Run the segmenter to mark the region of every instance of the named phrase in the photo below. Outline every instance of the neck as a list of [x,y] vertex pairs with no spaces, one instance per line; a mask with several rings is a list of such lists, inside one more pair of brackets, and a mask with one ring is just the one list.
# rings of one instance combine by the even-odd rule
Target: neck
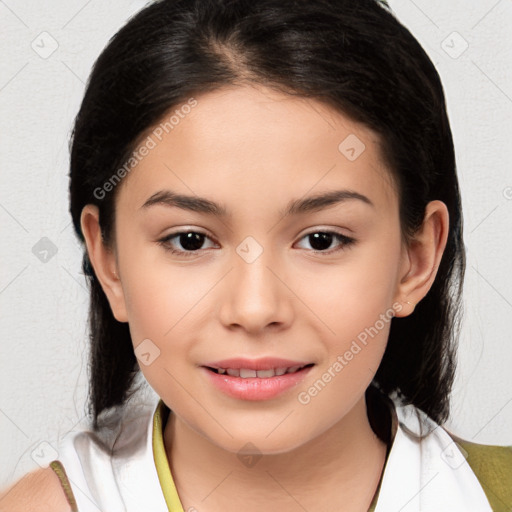
[[194,431],[174,414],[170,415],[165,428],[164,441],[171,470],[184,510],[217,511],[243,510],[247,512],[265,509],[278,509],[283,512],[302,509],[311,510],[322,510],[367,511],[377,489],[386,459],[387,446],[375,435],[368,421],[364,394],[360,401],[339,421],[321,435],[296,449],[282,454],[263,455],[255,464],[245,468],[235,453],[225,450]]

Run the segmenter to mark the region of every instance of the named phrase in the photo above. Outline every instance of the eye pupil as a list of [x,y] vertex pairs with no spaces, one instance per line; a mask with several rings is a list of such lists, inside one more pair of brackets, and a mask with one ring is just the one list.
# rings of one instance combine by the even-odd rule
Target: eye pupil
[[[184,231],[171,234],[159,241],[164,248],[172,253],[182,256],[194,256],[203,252],[203,247],[205,239],[209,239],[208,235],[195,231]],[[316,231],[306,235],[302,238],[308,239],[312,250],[318,254],[323,253],[327,255],[335,252],[344,250],[353,244],[355,240],[335,232],[325,231]],[[338,247],[332,251],[331,248],[333,241],[338,241]]]
[[181,233],[179,236],[179,241],[182,247],[186,250],[191,251],[195,251],[201,249],[204,242],[205,235],[200,233],[192,232],[188,232],[186,233]]
[[315,250],[319,250],[319,251],[328,249],[331,245],[333,236],[333,234],[329,233],[319,232],[317,233],[309,234],[311,247]]

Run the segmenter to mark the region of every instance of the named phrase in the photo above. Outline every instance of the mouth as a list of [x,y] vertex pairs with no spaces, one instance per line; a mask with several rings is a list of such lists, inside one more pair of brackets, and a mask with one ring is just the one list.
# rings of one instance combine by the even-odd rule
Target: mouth
[[254,378],[266,379],[287,374],[291,374],[296,373],[306,368],[313,367],[314,363],[302,365],[301,366],[279,367],[262,370],[257,370],[246,368],[220,368],[205,366],[206,369],[214,373],[221,375],[227,375],[233,377],[239,377],[243,379]]
[[201,367],[202,372],[208,382],[220,392],[233,398],[243,400],[269,400],[277,397],[292,389],[304,381],[315,365],[306,359],[293,359],[271,356],[257,358],[237,357],[205,362]]

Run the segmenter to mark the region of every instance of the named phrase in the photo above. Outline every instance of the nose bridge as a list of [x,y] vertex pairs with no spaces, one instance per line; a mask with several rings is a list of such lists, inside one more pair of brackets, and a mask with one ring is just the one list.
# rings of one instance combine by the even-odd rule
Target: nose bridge
[[[242,240],[235,250],[237,256],[234,262],[235,267],[234,270],[235,288],[239,289],[244,287],[251,289],[250,293],[256,293],[259,295],[264,295],[274,287],[272,282],[275,281],[275,277],[268,267],[275,266],[276,262],[272,254],[272,249],[269,242],[265,242],[265,246],[261,243],[253,236],[250,235]],[[241,293],[246,292],[242,288]]]
[[272,253],[272,248],[263,246],[254,236],[247,236],[235,249],[236,254],[233,263],[233,268],[227,286],[227,294],[221,306],[221,313],[223,321],[226,325],[236,323],[250,329],[264,328],[268,323],[283,322],[283,315],[284,297],[279,296],[285,288],[275,274],[279,274],[277,260]]

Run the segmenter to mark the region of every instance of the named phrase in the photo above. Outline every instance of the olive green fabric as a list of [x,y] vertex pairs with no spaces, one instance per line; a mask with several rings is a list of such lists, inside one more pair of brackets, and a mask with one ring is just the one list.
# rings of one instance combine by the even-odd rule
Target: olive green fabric
[[[450,435],[465,457],[472,470],[478,479],[487,497],[493,512],[512,512],[512,446],[504,446],[486,445],[474,443],[464,440],[452,434]],[[369,512],[374,512],[378,501],[378,491],[368,511]]]
[[510,512],[512,509],[512,446],[483,445],[464,440],[452,434],[449,434],[461,450],[471,468],[477,477],[489,501],[493,512]]

